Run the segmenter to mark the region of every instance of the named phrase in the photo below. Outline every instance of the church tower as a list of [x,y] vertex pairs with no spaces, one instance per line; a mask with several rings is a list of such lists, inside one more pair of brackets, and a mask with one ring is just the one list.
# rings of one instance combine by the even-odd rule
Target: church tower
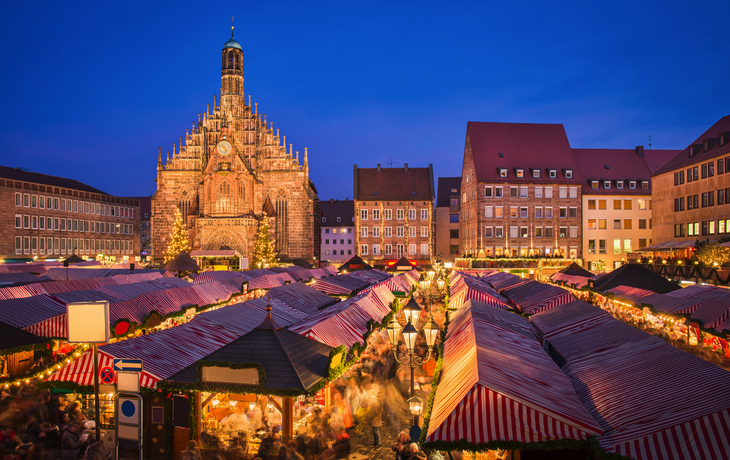
[[221,92],[221,106],[226,108],[229,113],[231,108],[244,106],[244,83],[243,60],[243,52],[240,43],[234,39],[234,27],[231,25],[232,34],[231,39],[226,42],[222,50]]

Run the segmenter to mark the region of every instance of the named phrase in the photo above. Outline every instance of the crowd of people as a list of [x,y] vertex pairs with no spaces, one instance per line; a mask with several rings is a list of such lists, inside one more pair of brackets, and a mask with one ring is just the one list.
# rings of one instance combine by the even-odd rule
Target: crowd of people
[[0,398],[0,444],[3,460],[105,460],[109,457],[110,449],[103,440],[97,440],[95,434],[95,421],[82,412],[80,402],[68,400],[64,395],[55,395],[47,390],[40,390],[30,383],[15,390],[7,388],[3,389]]

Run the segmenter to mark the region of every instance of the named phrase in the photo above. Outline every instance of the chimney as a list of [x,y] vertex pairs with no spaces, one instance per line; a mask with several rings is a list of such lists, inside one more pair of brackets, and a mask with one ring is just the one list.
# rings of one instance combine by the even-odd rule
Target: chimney
[[405,172],[408,172],[408,163],[404,163],[404,166]]
[[334,206],[334,202],[335,200],[331,198],[330,201],[330,207],[333,207]]
[[381,164],[377,164],[377,171],[380,171],[381,169]]
[[636,152],[639,157],[644,157],[644,146],[642,145],[638,146],[636,146]]

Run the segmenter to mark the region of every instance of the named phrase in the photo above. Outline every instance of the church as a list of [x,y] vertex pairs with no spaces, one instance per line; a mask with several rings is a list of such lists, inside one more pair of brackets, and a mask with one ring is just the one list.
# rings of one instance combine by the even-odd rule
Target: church
[[265,218],[269,220],[278,256],[283,261],[305,260],[314,263],[319,255],[319,201],[316,189],[309,177],[308,153],[306,146],[302,156],[290,144],[287,152],[286,136],[281,136],[264,114],[259,113],[257,102],[252,107],[250,94],[247,103],[244,93],[243,51],[239,42],[234,39],[232,26],[232,38],[223,44],[220,101],[215,97],[212,107],[208,106],[176,146],[163,159],[161,147],[158,151],[157,189],[152,199],[152,257],[155,262],[162,262],[169,241],[176,209],[181,211],[193,250],[235,249],[243,258],[251,258],[259,223]]

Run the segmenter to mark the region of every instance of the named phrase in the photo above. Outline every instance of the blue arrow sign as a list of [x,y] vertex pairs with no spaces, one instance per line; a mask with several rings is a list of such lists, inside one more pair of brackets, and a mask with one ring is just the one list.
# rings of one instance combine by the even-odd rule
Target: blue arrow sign
[[142,360],[138,359],[129,359],[113,358],[113,369],[116,371],[131,371],[142,372]]

